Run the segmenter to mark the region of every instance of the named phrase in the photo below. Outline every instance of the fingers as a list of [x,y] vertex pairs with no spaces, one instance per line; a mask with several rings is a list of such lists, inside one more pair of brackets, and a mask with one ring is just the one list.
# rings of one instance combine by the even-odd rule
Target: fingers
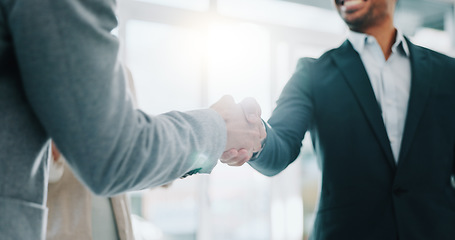
[[262,146],[261,140],[255,142],[253,147],[252,152],[257,152],[261,150]]
[[260,140],[262,141],[267,137],[267,133],[264,125],[261,120],[261,126],[259,128],[260,136]]
[[231,149],[229,150],[224,152],[221,157],[220,160],[223,163],[227,163],[233,158],[237,157],[238,153],[239,152],[235,149]]
[[253,153],[262,150],[261,142],[266,136],[266,132],[261,119],[261,107],[255,99],[251,98],[247,98],[238,104],[236,104],[232,96],[226,95],[210,107],[218,112],[225,121],[227,133],[227,138],[225,150],[220,159],[221,162],[232,166],[241,166],[251,158]]
[[245,149],[235,150],[234,148],[223,153],[222,157],[220,160],[221,162],[226,164],[230,166],[241,166],[250,160],[252,156],[251,152]]

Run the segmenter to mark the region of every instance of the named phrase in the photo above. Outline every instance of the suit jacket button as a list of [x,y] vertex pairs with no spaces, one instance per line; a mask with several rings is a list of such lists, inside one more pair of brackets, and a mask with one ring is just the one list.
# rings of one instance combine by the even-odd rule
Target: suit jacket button
[[393,189],[393,194],[398,197],[402,195],[407,192],[409,191],[400,187],[397,187]]
[[454,188],[455,190],[455,175],[454,173],[451,177],[451,184],[452,188]]

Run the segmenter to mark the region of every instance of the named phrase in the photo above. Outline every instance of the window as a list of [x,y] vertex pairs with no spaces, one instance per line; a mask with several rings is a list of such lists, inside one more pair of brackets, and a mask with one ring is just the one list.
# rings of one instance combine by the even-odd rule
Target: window
[[150,114],[157,114],[166,112],[172,110],[178,110],[183,111],[197,108],[201,108],[202,80],[202,56],[201,33],[191,29],[182,28],[164,24],[134,20],[129,20],[126,25],[126,62],[133,75],[137,93],[138,103],[141,109]]
[[[336,13],[293,3],[271,0],[139,0],[121,0],[119,11],[119,36],[122,41],[122,58],[133,74],[139,105],[145,112],[154,115],[173,110],[187,110],[207,107],[226,94],[232,94],[237,102],[246,97],[254,97],[261,104],[264,119],[268,119],[282,88],[294,71],[298,57],[315,57],[325,50],[338,45],[344,38],[344,27],[337,18]],[[318,192],[319,174],[309,139],[307,136],[301,156],[282,173],[272,178],[266,177],[255,171],[247,164],[241,167],[229,167],[219,163],[210,175],[198,175],[175,181],[166,188],[157,188],[131,194],[134,212],[146,220],[134,222],[137,232],[145,239],[252,240],[283,239],[301,239],[307,235],[312,223],[313,213]]]
[[148,3],[152,3],[160,5],[173,7],[187,9],[199,11],[205,11],[209,9],[209,5],[210,1],[208,0],[140,0]]

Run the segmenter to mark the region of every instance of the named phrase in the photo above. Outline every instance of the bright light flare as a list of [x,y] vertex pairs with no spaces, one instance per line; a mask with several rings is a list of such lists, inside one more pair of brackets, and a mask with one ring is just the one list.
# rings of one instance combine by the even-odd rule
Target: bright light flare
[[207,56],[208,60],[210,100],[215,101],[221,96],[225,94],[231,94],[238,101],[245,97],[252,96],[258,99],[259,102],[266,102],[269,96],[270,74],[270,36],[268,31],[264,28],[254,24],[226,24],[214,23],[209,28],[207,46]]

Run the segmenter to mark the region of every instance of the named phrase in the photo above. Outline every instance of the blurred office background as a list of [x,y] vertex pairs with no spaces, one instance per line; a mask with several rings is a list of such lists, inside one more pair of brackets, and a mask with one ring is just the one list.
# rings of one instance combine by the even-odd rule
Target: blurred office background
[[[133,74],[140,107],[152,115],[174,110],[186,110],[208,107],[225,94],[232,94],[237,101],[249,96],[255,97],[263,107],[263,119],[268,119],[282,88],[293,72],[298,59],[302,57],[319,57],[324,51],[338,46],[345,40],[347,29],[333,8],[331,0],[119,0],[118,5],[119,22],[118,35],[122,42],[121,57]],[[229,167],[219,163],[211,175],[199,175],[176,181],[166,188],[159,188],[132,193],[131,201],[135,219],[135,231],[139,234],[138,239],[207,240],[281,240],[307,239],[312,227],[318,195],[320,174],[312,149],[311,142],[307,136],[301,154],[297,160],[278,176],[268,178],[258,173],[247,164],[241,167]],[[399,0],[396,25],[416,43],[450,55],[455,56],[455,0]]]

